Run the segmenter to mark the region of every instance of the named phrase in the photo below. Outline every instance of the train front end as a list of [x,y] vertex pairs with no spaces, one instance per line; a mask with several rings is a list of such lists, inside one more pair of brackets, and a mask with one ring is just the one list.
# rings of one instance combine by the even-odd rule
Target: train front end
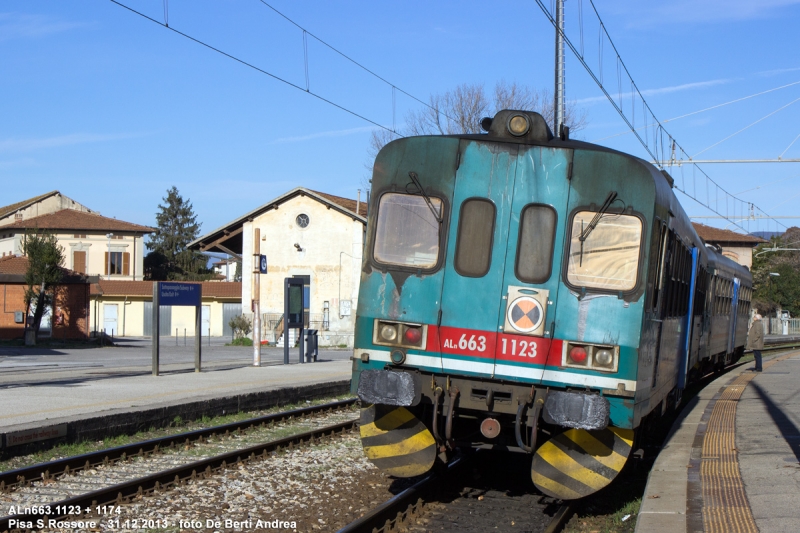
[[648,219],[653,213],[653,183],[640,161],[619,153],[589,149],[580,143],[554,140],[540,114],[502,110],[493,119],[487,136],[415,137],[393,141],[382,150],[375,161],[368,229],[357,314],[352,389],[362,400],[361,436],[366,455],[378,466],[394,476],[407,477],[427,472],[437,460],[446,461],[457,448],[491,448],[533,454],[531,475],[536,486],[546,494],[563,499],[580,498],[607,486],[624,466],[632,445],[642,319]]

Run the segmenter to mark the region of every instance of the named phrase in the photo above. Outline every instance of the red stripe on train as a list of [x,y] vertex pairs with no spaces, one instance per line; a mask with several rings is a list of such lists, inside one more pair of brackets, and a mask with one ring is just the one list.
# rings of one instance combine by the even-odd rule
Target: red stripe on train
[[440,328],[429,324],[428,328],[426,350],[431,352],[472,357],[494,361],[523,362],[538,365],[561,366],[562,358],[562,341],[558,339],[551,339],[504,333],[459,328],[444,326]]

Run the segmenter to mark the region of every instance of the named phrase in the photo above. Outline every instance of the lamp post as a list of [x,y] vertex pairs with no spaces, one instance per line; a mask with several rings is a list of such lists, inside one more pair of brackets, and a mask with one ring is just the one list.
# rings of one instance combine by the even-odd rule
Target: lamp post
[[781,273],[774,272],[770,272],[769,275],[769,294],[770,300],[774,300],[774,296],[772,286],[773,285],[772,280],[773,277],[779,277]]
[[112,236],[113,238],[113,233],[108,233],[106,236],[108,240],[107,263],[107,271],[106,273],[108,277],[108,279],[110,279],[111,273],[111,248],[110,250],[111,243],[110,243]]

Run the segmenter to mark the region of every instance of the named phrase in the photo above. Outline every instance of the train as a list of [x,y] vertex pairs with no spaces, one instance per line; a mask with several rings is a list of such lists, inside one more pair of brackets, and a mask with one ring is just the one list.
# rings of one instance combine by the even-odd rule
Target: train
[[543,494],[566,501],[585,497],[609,485],[625,465],[646,422],[676,405],[688,383],[737,361],[745,349],[753,281],[750,272],[701,240],[676,197],[671,176],[643,159],[598,145],[571,139],[567,128],[555,136],[539,113],[505,109],[481,121],[484,134],[402,137],[383,146],[374,163],[355,329],[351,390],[361,399],[360,439],[365,453],[372,463],[394,477],[413,477],[451,460],[459,450],[490,449],[531,454],[531,481]]

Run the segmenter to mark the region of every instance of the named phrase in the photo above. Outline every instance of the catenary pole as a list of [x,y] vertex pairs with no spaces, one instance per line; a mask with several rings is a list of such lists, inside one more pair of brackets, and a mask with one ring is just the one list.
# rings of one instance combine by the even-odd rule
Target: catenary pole
[[565,65],[564,42],[564,0],[556,0],[556,21],[555,44],[555,78],[554,101],[554,132],[556,136],[561,137],[561,128],[564,123],[565,107]]

